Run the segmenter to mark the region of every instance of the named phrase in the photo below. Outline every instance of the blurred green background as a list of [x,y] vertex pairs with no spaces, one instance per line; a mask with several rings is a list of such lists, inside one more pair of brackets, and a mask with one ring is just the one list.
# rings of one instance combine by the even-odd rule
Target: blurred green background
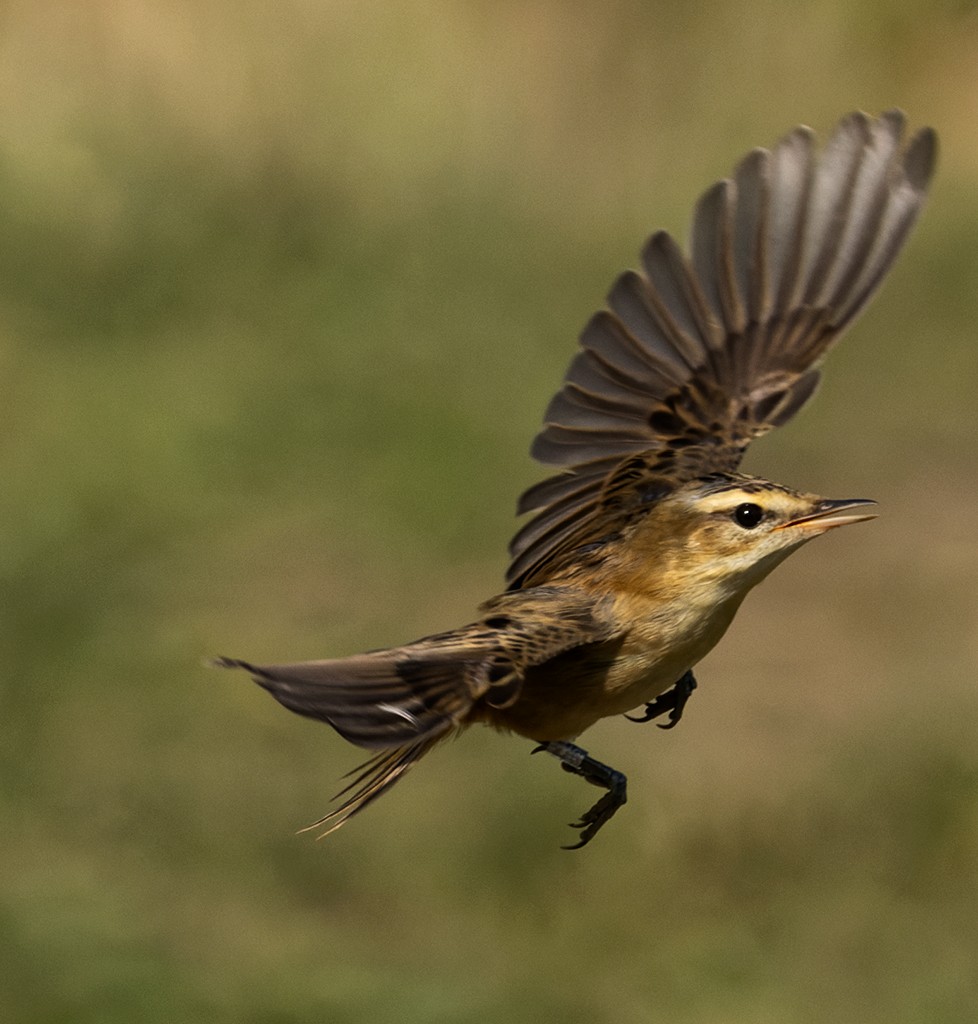
[[[978,217],[978,10],[973,2],[745,4],[283,0],[23,0],[0,5],[0,447],[2,710],[0,717],[0,1020],[34,1022],[536,1022],[972,1022],[978,1018],[978,544],[975,539]],[[654,227],[684,233],[694,198],[743,154],[804,120],[825,134],[845,111],[897,106],[941,131],[943,153],[931,204],[882,295],[833,356],[820,398],[788,429],[753,449],[747,467],[808,490],[879,498],[883,518],[804,549],[750,598],[729,636],[699,670],[701,688],[675,733],[608,720],[584,744],[630,776],[631,804],[583,854],[557,849],[594,794],[517,740],[476,730],[438,752],[378,806],[323,844],[293,831],[322,814],[341,774],[362,758],[328,729],[286,713],[244,678],[201,667],[213,653],[267,661],[334,656],[460,624],[500,586],[517,493],[541,475],[525,453],[587,317]]]

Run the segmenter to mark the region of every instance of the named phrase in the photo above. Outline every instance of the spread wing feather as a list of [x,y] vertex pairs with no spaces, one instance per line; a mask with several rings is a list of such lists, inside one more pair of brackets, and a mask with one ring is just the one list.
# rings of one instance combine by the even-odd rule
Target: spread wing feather
[[820,360],[874,293],[897,255],[922,205],[935,163],[936,136],[924,128],[902,149],[904,115],[892,110],[875,119],[858,112],[843,119],[819,155],[810,128],[796,127],[771,150],[754,149],[728,179],[717,183],[698,201],[692,224],[689,258],[667,232],[653,234],[641,254],[642,272],[625,271],[612,286],[606,306],[587,323],[563,386],[550,404],[531,451],[535,458],[562,471],[523,493],[517,510],[537,513],[513,538],[508,581],[512,589],[544,582],[565,556],[614,534],[654,499],[656,480],[683,481],[713,472],[735,470],[749,441],[788,421],[816,391]]

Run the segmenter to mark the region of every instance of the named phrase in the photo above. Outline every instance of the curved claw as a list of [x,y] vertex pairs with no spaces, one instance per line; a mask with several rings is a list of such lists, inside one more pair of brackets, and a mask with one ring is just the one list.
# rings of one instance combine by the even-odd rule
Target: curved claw
[[587,844],[627,800],[627,780],[624,774],[594,759],[584,749],[565,741],[552,741],[538,745],[533,752],[546,751],[558,758],[564,770],[582,777],[590,783],[608,791],[575,822],[570,823],[570,827],[581,830],[581,836],[577,843],[561,847],[569,850],[578,849]]
[[639,723],[647,722],[667,712],[669,713],[668,723],[656,723],[660,729],[673,729],[681,719],[685,706],[697,683],[692,670],[688,670],[669,690],[659,695],[653,700],[646,703],[644,713],[640,716],[624,715],[628,720]]
[[618,777],[612,781],[612,787],[598,802],[582,815],[578,821],[570,823],[570,827],[581,830],[580,840],[576,843],[562,846],[561,849],[572,850],[579,849],[589,843],[603,826],[626,801],[626,782],[623,774],[615,771],[614,775]]

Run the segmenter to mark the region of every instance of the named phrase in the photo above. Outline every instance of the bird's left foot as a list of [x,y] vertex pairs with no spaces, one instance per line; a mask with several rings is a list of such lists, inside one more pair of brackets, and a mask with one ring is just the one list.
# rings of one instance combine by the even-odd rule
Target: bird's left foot
[[627,780],[624,774],[592,758],[585,750],[565,741],[542,742],[533,752],[546,751],[559,759],[564,770],[582,777],[592,784],[609,790],[599,800],[576,821],[571,823],[571,827],[581,830],[578,843],[562,847],[568,850],[578,849],[586,845],[627,800]]
[[691,669],[687,670],[681,678],[667,691],[646,704],[644,713],[640,716],[624,715],[630,721],[642,723],[647,722],[669,711],[669,719],[667,723],[657,723],[658,727],[664,729],[671,729],[681,720],[685,706],[690,696],[698,685]]

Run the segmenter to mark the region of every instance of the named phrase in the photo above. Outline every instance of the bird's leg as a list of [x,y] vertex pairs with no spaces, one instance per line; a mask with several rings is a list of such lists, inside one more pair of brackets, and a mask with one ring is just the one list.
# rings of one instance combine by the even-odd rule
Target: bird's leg
[[587,844],[626,801],[627,778],[624,774],[594,759],[582,748],[565,741],[552,741],[540,744],[532,752],[546,751],[559,759],[564,770],[582,777],[589,782],[609,791],[576,821],[571,823],[571,827],[581,830],[579,842],[562,848],[570,850],[578,849]]
[[671,729],[679,722],[682,717],[685,706],[697,683],[692,670],[687,670],[681,678],[667,691],[646,704],[644,713],[640,716],[625,715],[630,721],[644,723],[668,711],[669,719],[667,723],[657,723],[658,727],[664,729]]

